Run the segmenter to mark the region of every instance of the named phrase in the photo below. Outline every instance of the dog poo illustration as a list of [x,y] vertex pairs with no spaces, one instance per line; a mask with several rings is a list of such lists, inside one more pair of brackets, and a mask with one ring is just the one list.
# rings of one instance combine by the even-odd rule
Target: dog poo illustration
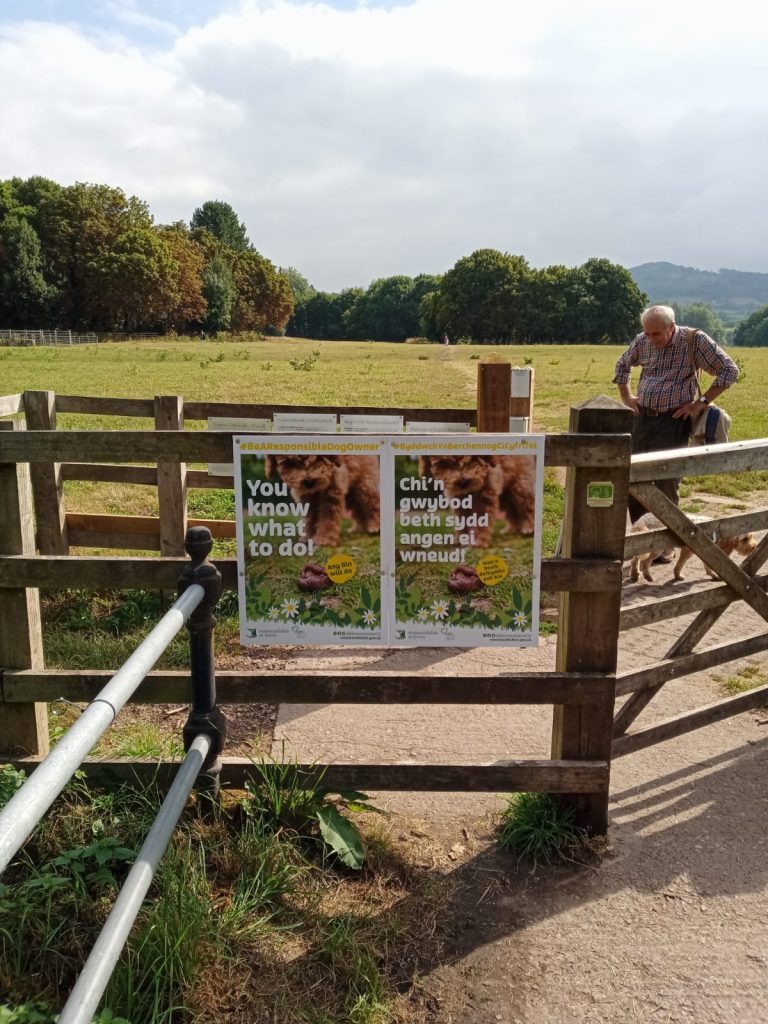
[[519,534],[530,535],[534,532],[535,494],[535,462],[532,456],[504,455],[488,455],[430,456],[424,455],[419,457],[419,472],[421,477],[431,477],[443,483],[443,493],[450,498],[463,498],[472,495],[472,511],[480,516],[488,515],[488,525],[477,528],[475,541],[478,546],[487,547],[491,544],[494,520],[506,519],[509,529]]
[[324,568],[316,564],[310,563],[306,563],[302,568],[297,581],[299,589],[310,592],[318,591],[332,586],[332,582]]
[[448,589],[458,595],[464,595],[483,588],[484,584],[473,567],[464,565],[457,565],[447,582]]
[[271,479],[277,472],[288,487],[294,500],[310,506],[305,519],[307,536],[322,546],[336,547],[339,543],[342,517],[350,515],[359,531],[376,534],[380,527],[379,461],[377,456],[297,454],[299,455],[267,455],[265,462],[266,476]]

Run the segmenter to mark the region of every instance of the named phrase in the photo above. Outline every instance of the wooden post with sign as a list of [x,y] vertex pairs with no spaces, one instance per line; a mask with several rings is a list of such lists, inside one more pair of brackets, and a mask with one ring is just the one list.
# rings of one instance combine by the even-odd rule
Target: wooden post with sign
[[[630,464],[632,411],[613,399],[602,395],[570,410],[570,432],[584,434],[626,434],[626,462],[619,467],[599,470],[573,466],[567,470],[562,555],[567,558],[623,559]],[[561,593],[556,668],[558,672],[616,672],[622,585],[620,581],[612,589],[588,593],[575,591]],[[552,738],[552,758],[611,762],[614,701],[599,704],[554,705]],[[594,794],[573,794],[563,798],[576,807],[576,823],[595,836],[607,832],[608,790]]]
[[[16,588],[0,588],[0,674],[7,669],[42,669],[44,664],[39,596],[38,589]],[[0,555],[35,555],[35,545],[31,485],[28,465],[24,463],[0,463]],[[47,754],[49,746],[46,703],[13,703],[0,701],[0,755],[10,757],[20,754],[34,756]],[[11,421],[0,421],[0,431],[24,427]]]
[[527,419],[528,432],[533,431],[534,383],[535,375],[533,366],[521,367],[511,367],[511,381],[510,418],[516,419],[523,418]]

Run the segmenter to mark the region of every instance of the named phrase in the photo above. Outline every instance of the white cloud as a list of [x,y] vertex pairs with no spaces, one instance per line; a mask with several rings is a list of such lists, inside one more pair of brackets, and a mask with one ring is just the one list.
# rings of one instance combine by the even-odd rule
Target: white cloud
[[106,180],[146,199],[160,220],[188,219],[194,207],[210,197],[229,200],[243,219],[255,244],[276,262],[298,266],[316,285],[336,288],[399,272],[439,271],[480,245],[524,253],[535,265],[578,261],[601,254],[628,264],[662,258],[699,266],[768,269],[768,240],[755,227],[768,151],[762,130],[767,102],[763,66],[768,18],[743,0],[734,0],[725,17],[689,0],[647,0],[641,10],[614,3],[548,0],[532,5],[497,0],[418,0],[409,6],[338,11],[327,5],[280,1],[249,3],[173,36],[173,26],[135,3],[126,8],[128,20],[157,30],[151,51],[127,40],[62,25],[28,22],[0,26],[0,62],[7,87],[0,98],[4,145],[0,151],[0,177],[40,173],[61,181]]

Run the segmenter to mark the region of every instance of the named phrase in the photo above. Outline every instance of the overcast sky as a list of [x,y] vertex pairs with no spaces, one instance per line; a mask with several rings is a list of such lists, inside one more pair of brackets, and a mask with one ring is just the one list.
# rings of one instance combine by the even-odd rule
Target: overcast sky
[[765,183],[768,178],[768,12],[753,0],[732,0],[726,6],[694,0],[646,0],[642,5],[609,0],[411,0],[360,3],[352,0],[0,0],[0,178],[41,174],[64,184],[81,181],[110,183],[147,200],[158,223],[188,218],[208,198],[231,202],[259,250],[279,265],[295,265],[316,287],[334,290],[396,273],[442,272],[476,248],[491,247],[523,255],[535,266],[578,263],[600,255],[628,266],[659,259],[709,269],[768,270]]

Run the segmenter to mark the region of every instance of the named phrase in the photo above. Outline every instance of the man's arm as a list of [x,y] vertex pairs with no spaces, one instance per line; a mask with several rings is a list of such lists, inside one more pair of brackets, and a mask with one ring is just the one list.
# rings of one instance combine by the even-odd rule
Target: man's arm
[[707,371],[715,378],[702,396],[676,410],[674,414],[674,418],[690,417],[701,413],[705,406],[713,402],[738,379],[739,371],[735,362],[707,335],[701,331],[697,331],[694,337],[694,355],[697,366]]
[[638,398],[632,394],[630,383],[632,367],[638,363],[637,340],[635,338],[628,348],[617,361],[613,383],[617,384],[621,401],[635,413],[639,414],[640,406]]

